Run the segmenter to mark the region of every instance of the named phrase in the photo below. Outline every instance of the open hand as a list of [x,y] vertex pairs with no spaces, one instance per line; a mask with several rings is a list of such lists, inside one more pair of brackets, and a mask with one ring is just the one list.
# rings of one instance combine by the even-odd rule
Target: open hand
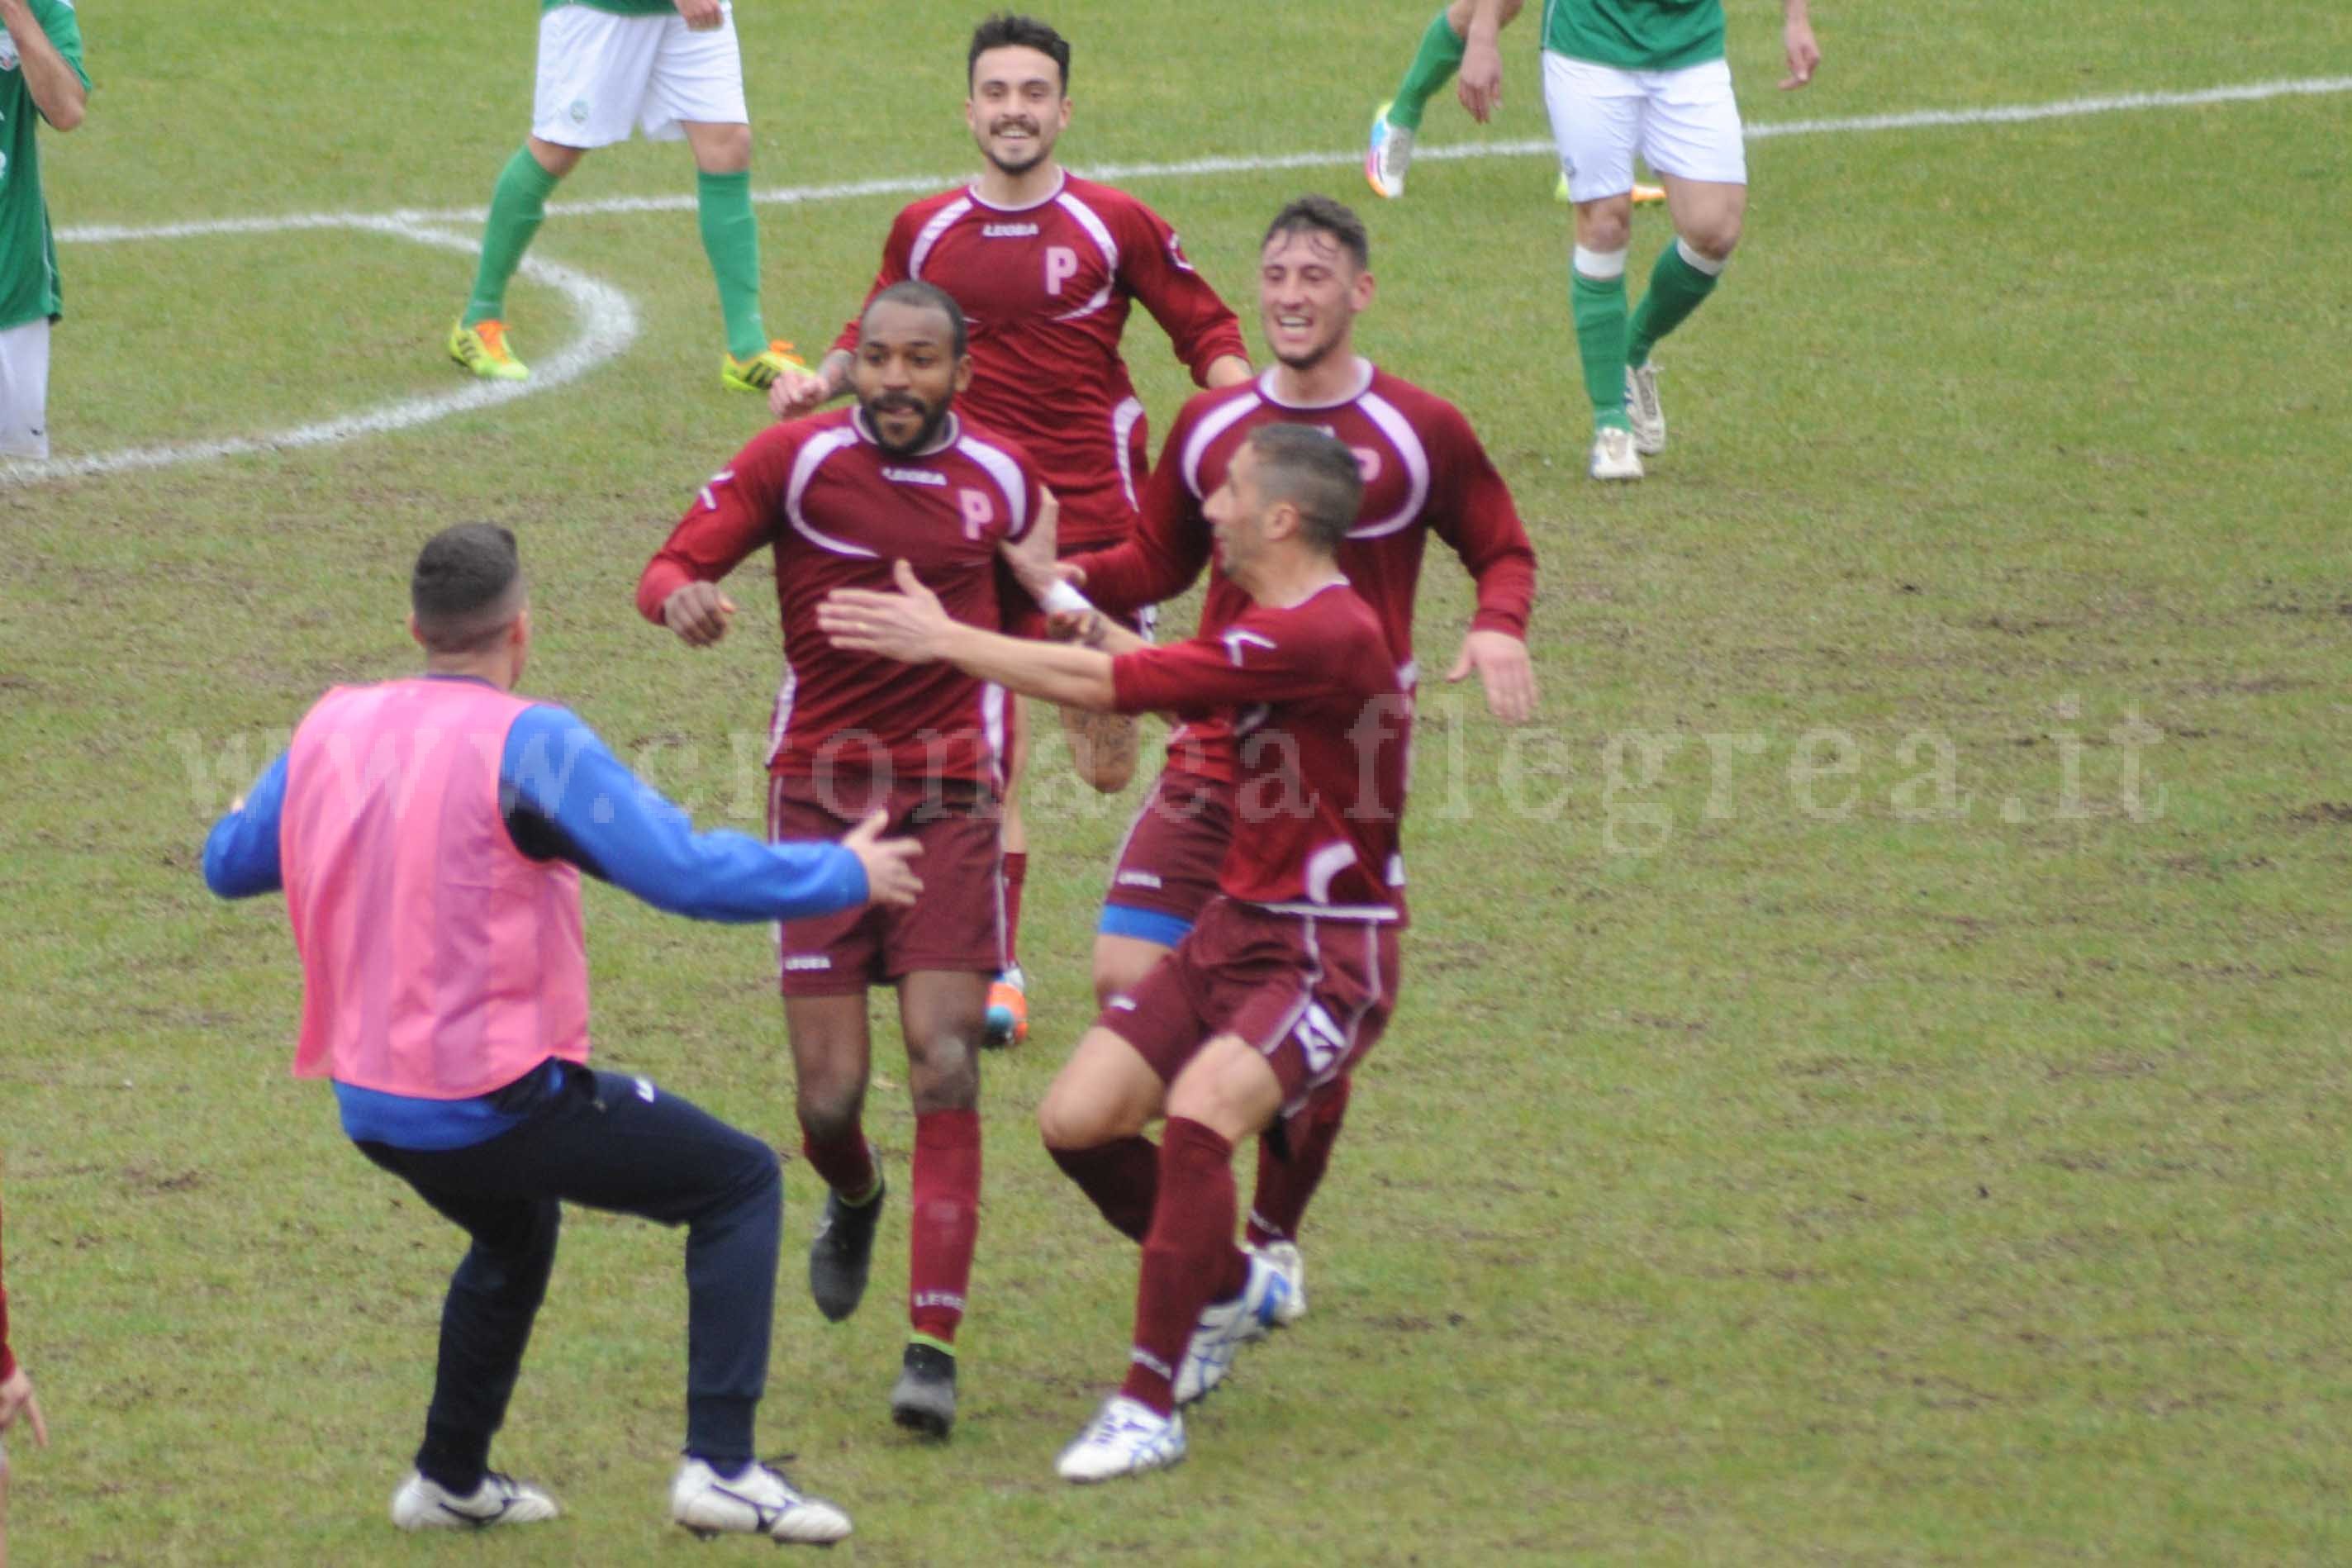
[[853,651],[875,653],[909,663],[931,662],[945,657],[945,647],[957,624],[949,616],[937,595],[922,584],[909,564],[902,559],[894,563],[895,593],[845,588],[833,590],[818,606],[818,625],[835,647]]
[[870,903],[910,907],[922,889],[909,863],[922,847],[913,837],[882,838],[888,817],[878,810],[866,818],[840,842],[857,856],[865,869]]

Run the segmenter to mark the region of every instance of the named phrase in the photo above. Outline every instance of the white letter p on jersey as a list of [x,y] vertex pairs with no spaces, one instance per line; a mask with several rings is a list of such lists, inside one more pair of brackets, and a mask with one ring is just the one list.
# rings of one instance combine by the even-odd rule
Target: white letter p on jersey
[[1045,264],[1046,292],[1051,296],[1061,297],[1064,283],[1076,275],[1079,263],[1076,251],[1069,247],[1053,246],[1046,248]]

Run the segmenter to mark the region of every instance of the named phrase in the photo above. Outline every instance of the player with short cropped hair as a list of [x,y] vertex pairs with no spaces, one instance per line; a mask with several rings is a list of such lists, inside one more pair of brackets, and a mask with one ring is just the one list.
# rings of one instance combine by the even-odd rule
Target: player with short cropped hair
[[[1576,216],[1570,310],[1595,426],[1587,470],[1594,479],[1627,481],[1643,478],[1643,457],[1664,451],[1667,430],[1650,352],[1706,300],[1739,238],[1746,200],[1744,136],[1727,59],[1722,0],[1547,0],[1542,41],[1546,103]],[[1635,153],[1661,175],[1677,238],[1655,263],[1646,294],[1628,321],[1625,279]],[[1515,0],[1475,0],[1462,78],[1465,100],[1499,101],[1501,66],[1495,38]],[[1807,86],[1821,61],[1805,0],[1782,0],[1787,90]]]
[[[1018,441],[1038,465],[1059,505],[1060,547],[1075,551],[1116,543],[1131,532],[1148,471],[1147,418],[1120,353],[1121,334],[1135,303],[1152,313],[1198,385],[1218,388],[1248,379],[1247,351],[1235,317],[1186,258],[1174,229],[1135,196],[1067,174],[1055,154],[1070,118],[1070,44],[1050,26],[1033,17],[999,13],[979,24],[969,45],[966,119],[983,162],[971,184],[909,205],[897,216],[886,242],[875,290],[910,278],[936,283],[957,300],[971,324],[973,376],[960,405],[979,422]],[[1105,793],[1125,787],[1139,746],[1131,719],[1064,713],[1079,774]],[[858,335],[853,321],[816,373],[781,375],[770,401],[779,417],[797,416],[845,390]],[[1028,842],[1016,795],[1024,749],[1016,724],[1005,824],[1009,952],[1015,954]],[[992,991],[992,1045],[1026,1036],[1026,1003],[1017,963]]]
[[488,1466],[553,1267],[563,1202],[687,1226],[688,1434],[669,1499],[673,1521],[701,1536],[732,1531],[826,1545],[851,1533],[847,1515],[757,1461],[753,1417],[767,1380],[782,1183],[775,1150],[638,1076],[591,1070],[582,870],[673,913],[740,923],[913,899],[912,844],[882,841],[872,819],[833,844],[766,845],[729,831],[699,834],[569,711],[515,694],[531,647],[530,603],[512,534],[474,522],[446,529],[425,543],[412,572],[410,632],[426,653],[423,677],[329,690],[300,721],[289,746],[210,832],[202,856],[206,884],[223,899],[283,891],[304,978],[296,1076],[331,1079],[346,1136],[471,1238],[444,1303],[434,1393],[414,1469],[392,1498],[392,1521],[404,1531],[504,1527],[556,1518],[554,1499]]
[[696,164],[700,237],[718,288],[726,342],[719,381],[728,391],[764,392],[784,370],[803,367],[789,341],[769,339],[761,312],[759,241],[750,184],[752,142],[731,0],[542,0],[531,132],[503,169],[494,188],[473,292],[447,340],[447,352],[461,367],[485,379],[524,380],[530,374],[508,341],[504,294],[544,217],[547,198],[589,151],[627,141],[634,128],[654,141],[687,139]]
[[49,454],[47,407],[52,323],[62,316],[55,244],[42,184],[37,127],[45,121],[54,131],[71,132],[84,121],[89,81],[83,65],[79,21],[70,0],[0,0],[0,458],[46,459]]
[[999,820],[1008,700],[1003,689],[945,667],[918,671],[831,647],[817,631],[815,611],[828,588],[887,584],[894,561],[910,562],[962,620],[992,629],[1001,625],[999,557],[1050,522],[1038,475],[1020,449],[965,420],[955,405],[973,370],[954,300],[929,283],[906,280],[883,289],[865,309],[852,375],[854,407],[772,426],[710,481],[640,578],[639,609],[694,647],[719,640],[736,607],[717,584],[755,550],[772,550],[786,666],[772,724],[770,827],[774,837],[804,836],[878,810],[922,846],[926,895],[909,910],[784,921],[780,930],[780,974],[805,1155],[830,1192],[810,1260],[810,1291],[828,1320],[846,1319],[863,1297],[886,1185],[861,1123],[870,1065],[867,990],[878,984],[896,988],[916,1121],[911,1176],[908,1342],[890,1406],[898,1424],[944,1437],[956,1414],[955,1335],[962,1319],[977,1227],[981,1170],[977,1061],[990,979],[1004,965]]
[[[1480,676],[1491,711],[1513,723],[1531,715],[1536,687],[1524,639],[1535,586],[1535,556],[1508,490],[1463,415],[1449,403],[1358,357],[1352,332],[1373,297],[1369,237],[1355,213],[1327,196],[1304,196],[1277,213],[1261,245],[1260,321],[1275,364],[1252,384],[1192,397],[1173,424],[1146,497],[1142,524],[1129,543],[1062,563],[1097,605],[1113,612],[1171,598],[1210,571],[1200,627],[1213,634],[1245,607],[1246,598],[1213,552],[1207,506],[1244,443],[1259,430],[1297,426],[1330,429],[1351,448],[1365,477],[1362,513],[1337,553],[1353,589],[1375,609],[1401,667],[1414,669],[1413,607],[1424,552],[1433,533],[1458,556],[1475,582],[1477,606],[1447,679]],[[1097,993],[1105,1005],[1133,990],[1202,916],[1237,829],[1236,763],[1230,727],[1215,719],[1184,724],[1171,739],[1167,762],[1119,847],[1093,953]],[[1089,1058],[1081,1047],[1040,1104],[1040,1129],[1054,1157],[1116,1228],[1139,1241],[1150,1221],[1156,1152],[1144,1134],[1165,1087],[1164,1077],[1132,1053],[1108,1048]],[[1344,1072],[1262,1147],[1247,1239],[1290,1277],[1286,1312],[1303,1311],[1305,1296],[1297,1234],[1339,1132],[1350,1085]]]
[[1091,610],[1077,616],[1085,647],[1029,645],[956,623],[903,567],[897,593],[834,593],[819,620],[838,644],[915,661],[936,660],[1055,701],[1123,710],[1222,714],[1234,735],[1235,825],[1214,898],[1172,953],[1130,993],[1112,999],[1076,1049],[1074,1062],[1120,1057],[1146,1068],[1168,1116],[1139,1269],[1133,1343],[1124,1384],[1057,1462],[1063,1478],[1085,1483],[1174,1464],[1185,1452],[1180,1403],[1219,1381],[1237,1349],[1280,1321],[1287,1284],[1282,1273],[1235,1247],[1234,1145],[1297,1116],[1373,1047],[1395,1004],[1404,876],[1399,837],[1405,799],[1412,675],[1398,667],[1382,618],[1351,587],[1335,553],[1360,515],[1359,458],[1340,440],[1303,424],[1270,424],[1252,429],[1231,455],[1204,510],[1239,610],[1187,642],[1154,648]]

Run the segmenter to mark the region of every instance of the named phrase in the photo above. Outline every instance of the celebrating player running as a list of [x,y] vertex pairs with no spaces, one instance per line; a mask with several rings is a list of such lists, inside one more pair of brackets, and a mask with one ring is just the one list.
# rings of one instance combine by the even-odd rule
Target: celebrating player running
[[961,419],[950,405],[972,375],[962,318],[952,299],[928,282],[897,282],[866,306],[851,376],[856,407],[771,426],[715,477],[644,572],[637,595],[641,612],[697,647],[720,638],[735,608],[717,583],[756,549],[772,547],[787,666],[772,719],[771,835],[777,838],[826,836],[877,809],[922,845],[925,893],[912,908],[782,923],[781,977],[806,1156],[831,1191],[810,1260],[810,1289],[824,1316],[838,1321],[856,1310],[866,1285],[885,1181],[860,1123],[870,1055],[866,992],[876,984],[896,986],[917,1121],[912,1173],[908,1342],[891,1406],[898,1423],[945,1436],[955,1414],[954,1337],[962,1316],[977,1226],[980,1175],[977,1062],[988,984],[1004,963],[998,834],[1006,701],[1003,689],[945,668],[921,671],[833,647],[816,630],[815,608],[829,588],[887,585],[893,561],[909,562],[957,616],[982,627],[999,626],[999,550],[1038,528],[1045,498],[1025,457]]
[[[938,284],[960,303],[971,326],[973,373],[961,405],[974,419],[1017,440],[1037,463],[1060,507],[1060,542],[1066,550],[1117,544],[1132,531],[1147,468],[1147,422],[1118,348],[1131,306],[1139,300],[1160,323],[1199,386],[1222,387],[1248,380],[1246,351],[1235,317],[1185,258],[1176,234],[1162,217],[1130,195],[1067,174],[1054,154],[1069,118],[1070,45],[1048,24],[1026,16],[998,15],[977,27],[969,47],[967,120],[984,163],[972,184],[915,203],[899,213],[886,242],[876,290],[911,278]],[[1138,752],[1133,721],[1064,712],[1078,771],[1099,791],[1124,788]],[[781,375],[770,401],[780,418],[808,411],[846,388],[859,330],[852,323],[817,373]],[[1016,952],[1027,843],[1015,796],[1024,747],[1016,726],[1004,825],[1009,952]],[[991,995],[992,1044],[1026,1036],[1026,1003],[1017,965]]]
[[[1353,452],[1365,480],[1362,513],[1337,549],[1341,570],[1379,616],[1398,663],[1412,670],[1413,603],[1425,546],[1433,532],[1454,551],[1476,582],[1477,607],[1448,679],[1479,674],[1492,711],[1510,722],[1529,717],[1536,691],[1524,638],[1534,588],[1535,559],[1507,489],[1462,415],[1449,404],[1356,356],[1353,324],[1373,298],[1367,234],[1354,213],[1328,197],[1308,196],[1286,205],[1269,226],[1260,255],[1260,310],[1276,364],[1253,384],[1196,395],[1178,416],[1146,496],[1143,523],[1130,543],[1064,563],[1099,606],[1117,611],[1181,594],[1211,562],[1208,504],[1246,439],[1259,429],[1297,424],[1332,430]],[[1234,829],[1236,759],[1230,729],[1217,718],[1182,727],[1170,742],[1168,762],[1122,843],[1094,950],[1097,997],[1105,1003],[1133,989],[1191,928],[1213,896]],[[1048,1091],[1039,1116],[1047,1148],[1114,1226],[1139,1240],[1151,1215],[1145,1192],[1156,1157],[1142,1133],[1164,1090],[1164,1074],[1112,1041],[1090,1058],[1083,1046]],[[1295,1238],[1340,1126],[1349,1086],[1343,1074],[1261,1152],[1248,1239],[1289,1276],[1288,1315],[1304,1311],[1303,1268]],[[1248,603],[1227,563],[1212,572],[1200,626],[1204,635],[1223,629]]]
[[1404,801],[1411,676],[1397,668],[1381,616],[1352,590],[1334,553],[1359,514],[1359,457],[1333,437],[1294,424],[1272,424],[1249,432],[1205,506],[1227,580],[1248,604],[1185,643],[1155,648],[1097,615],[1087,616],[1086,647],[1028,644],[960,623],[901,565],[897,595],[836,591],[819,609],[819,624],[844,647],[950,663],[971,675],[1055,701],[1104,710],[1224,714],[1233,734],[1238,811],[1215,898],[1169,958],[1129,994],[1114,998],[1079,1045],[1078,1060],[1124,1052],[1166,1081],[1167,1137],[1139,1209],[1147,1218],[1133,1345],[1124,1384],[1058,1461],[1065,1479],[1087,1482],[1175,1463],[1186,1443],[1177,1405],[1216,1383],[1237,1346],[1278,1321],[1287,1286],[1281,1273],[1235,1247],[1234,1144],[1298,1113],[1373,1047],[1395,1003],[1403,896],[1399,830]]

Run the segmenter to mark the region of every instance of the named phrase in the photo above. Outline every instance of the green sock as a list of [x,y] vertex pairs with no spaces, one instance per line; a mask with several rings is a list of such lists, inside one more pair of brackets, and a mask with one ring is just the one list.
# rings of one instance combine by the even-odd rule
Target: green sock
[[559,183],[525,147],[518,149],[503,168],[496,184],[484,233],[481,257],[474,287],[461,322],[469,328],[485,320],[503,320],[505,290],[524,253],[544,219],[546,199]]
[[760,307],[760,263],[757,225],[751,202],[750,173],[719,174],[698,172],[698,195],[701,238],[719,289],[730,354],[741,361],[763,352],[769,345]]
[[1697,308],[1717,284],[1717,275],[1696,268],[1683,254],[1680,240],[1667,247],[1654,268],[1646,293],[1632,318],[1625,363],[1637,367],[1646,363],[1655,342],[1671,332]]
[[1595,427],[1631,428],[1623,405],[1626,379],[1627,309],[1623,275],[1598,280],[1572,269],[1571,309],[1584,381],[1593,406]]
[[1427,101],[1454,75],[1464,58],[1465,40],[1452,28],[1442,7],[1423,34],[1414,58],[1385,117],[1393,126],[1418,131]]

